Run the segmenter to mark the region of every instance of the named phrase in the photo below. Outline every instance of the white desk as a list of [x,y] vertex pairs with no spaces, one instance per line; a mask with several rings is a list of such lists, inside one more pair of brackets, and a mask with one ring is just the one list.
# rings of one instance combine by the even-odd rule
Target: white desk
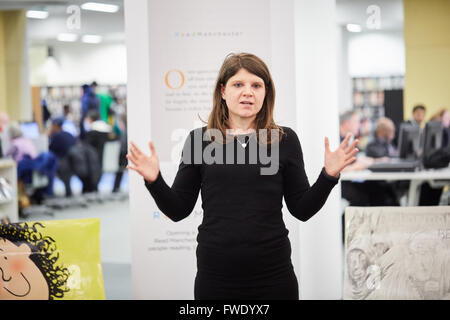
[[368,170],[341,172],[341,181],[354,181],[371,180],[394,181],[406,180],[410,181],[410,185],[408,195],[408,206],[417,206],[419,201],[420,191],[420,187],[422,183],[427,182],[434,188],[450,185],[450,168],[445,168],[441,169],[431,169],[412,172],[372,172]]

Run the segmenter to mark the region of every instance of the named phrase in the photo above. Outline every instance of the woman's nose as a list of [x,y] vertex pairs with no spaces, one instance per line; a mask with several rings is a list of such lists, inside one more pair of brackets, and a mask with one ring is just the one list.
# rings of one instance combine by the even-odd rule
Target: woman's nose
[[243,90],[244,97],[245,96],[251,96],[253,95],[253,91],[252,91],[251,87],[245,86]]

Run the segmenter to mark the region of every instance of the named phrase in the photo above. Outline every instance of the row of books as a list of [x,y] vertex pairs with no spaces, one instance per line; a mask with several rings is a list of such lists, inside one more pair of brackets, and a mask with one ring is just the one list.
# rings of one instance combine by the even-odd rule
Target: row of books
[[353,90],[361,92],[362,91],[379,91],[388,90],[403,89],[404,85],[404,76],[399,75],[399,76],[375,77],[356,77],[352,79],[353,83]]
[[7,179],[0,177],[0,203],[3,202],[7,202],[13,199],[14,195],[12,186],[11,184]]

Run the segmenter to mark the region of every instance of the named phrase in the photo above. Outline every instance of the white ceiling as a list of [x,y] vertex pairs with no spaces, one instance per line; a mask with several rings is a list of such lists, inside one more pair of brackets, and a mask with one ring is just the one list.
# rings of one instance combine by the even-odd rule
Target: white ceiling
[[51,5],[58,6],[68,6],[72,4],[77,4],[79,5],[85,2],[99,2],[104,3],[115,4],[123,6],[123,0],[95,0],[90,1],[84,0],[0,0],[0,10],[8,10],[25,9],[29,9],[34,7],[38,8],[39,7],[43,7]]
[[[66,12],[67,7],[74,4],[79,5],[89,0],[0,0],[0,10],[25,9],[44,9],[50,12],[49,18],[44,20],[28,19],[28,34],[30,39],[33,44],[50,44],[54,43],[58,33],[71,32],[79,34],[97,34],[103,36],[104,42],[115,41],[124,42],[124,25],[123,0],[94,0],[97,2],[110,3],[119,5],[120,9],[117,13],[104,13],[81,10],[81,26],[80,30],[68,30],[66,26],[66,22],[69,16]],[[363,27],[363,31],[369,31],[365,26],[369,15],[366,11],[369,5],[376,5],[380,7],[381,31],[392,30],[403,30],[403,0],[336,0],[336,23],[339,25],[345,25],[348,23],[358,23]]]
[[124,23],[123,0],[96,0],[93,2],[99,2],[119,5],[119,11],[115,13],[109,13],[81,10],[80,15],[80,29],[69,29],[66,24],[71,14],[66,11],[70,5],[80,5],[85,2],[89,2],[86,0],[29,0],[24,1],[18,0],[0,0],[0,10],[35,9],[45,10],[49,12],[49,17],[43,20],[37,19],[27,19],[28,27],[28,36],[32,44],[45,44],[49,45],[56,42],[56,36],[60,33],[75,33],[80,35],[89,34],[99,35],[103,37],[103,42],[124,42]]
[[363,31],[369,31],[366,27],[366,23],[371,13],[367,13],[367,8],[371,5],[377,5],[380,9],[380,14],[381,26],[380,31],[396,31],[403,30],[403,23],[404,19],[403,10],[403,0],[336,0],[336,16],[337,24],[341,25],[345,25],[349,23],[354,23],[359,24],[363,27]]

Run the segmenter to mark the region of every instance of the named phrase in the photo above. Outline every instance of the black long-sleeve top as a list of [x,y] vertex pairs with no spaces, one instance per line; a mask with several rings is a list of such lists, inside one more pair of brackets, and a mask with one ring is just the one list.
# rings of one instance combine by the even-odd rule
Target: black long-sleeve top
[[[197,254],[198,271],[223,279],[231,278],[274,277],[287,268],[291,268],[290,256],[291,252],[288,233],[282,218],[282,201],[283,195],[290,214],[305,222],[321,209],[333,187],[337,184],[338,178],[329,176],[323,168],[317,180],[311,187],[305,172],[301,145],[295,132],[287,127],[282,127],[285,134],[279,144],[279,170],[274,175],[261,175],[260,169],[269,165],[262,165],[259,160],[256,164],[249,164],[249,146],[245,148],[246,162],[243,164],[206,164],[204,161],[200,164],[182,160],[172,186],[168,187],[160,172],[154,183],[144,182],[153,197],[159,209],[173,221],[182,220],[191,213],[196,203],[200,189],[202,198],[203,220],[199,228]],[[195,130],[192,130],[187,140],[184,151],[190,147],[193,155]],[[241,145],[234,139],[235,161]],[[202,150],[212,142],[203,141]],[[226,156],[226,148],[224,144],[223,149],[224,163]],[[256,138],[256,134],[249,134],[249,139]],[[237,139],[241,140],[246,136],[239,135]],[[204,131],[206,127],[195,129]]]

